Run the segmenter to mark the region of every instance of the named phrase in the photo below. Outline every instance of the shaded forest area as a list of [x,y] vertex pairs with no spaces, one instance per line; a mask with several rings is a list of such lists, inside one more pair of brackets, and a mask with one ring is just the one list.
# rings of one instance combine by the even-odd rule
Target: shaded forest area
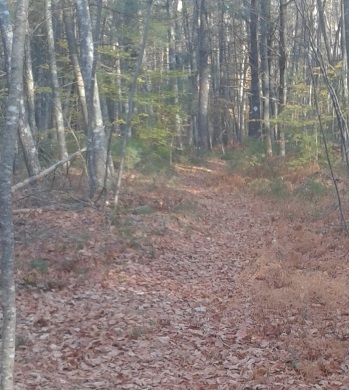
[[191,0],[0,0],[1,57],[0,62],[0,181],[1,273],[1,390],[28,389],[299,389],[348,389],[348,281],[349,143],[348,123],[349,41],[349,0]]

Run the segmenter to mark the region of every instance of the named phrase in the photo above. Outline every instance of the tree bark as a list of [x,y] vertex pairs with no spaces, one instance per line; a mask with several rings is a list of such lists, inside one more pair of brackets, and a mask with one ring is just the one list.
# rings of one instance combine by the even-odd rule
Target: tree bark
[[88,123],[88,112],[86,98],[86,93],[80,65],[78,55],[78,51],[75,34],[73,12],[72,7],[71,0],[64,0],[64,12],[63,10],[65,28],[67,41],[69,50],[69,55],[73,66],[75,78],[76,83],[85,125],[85,131]]
[[[348,89],[349,83],[349,0],[343,0],[343,7],[344,15],[343,15],[345,31],[345,36],[344,40],[345,42],[346,62],[347,60],[346,67],[346,72],[347,70],[346,79],[346,85],[345,85]],[[347,133],[343,132],[343,144],[342,148],[344,157],[348,156],[349,143],[349,139],[348,138]],[[346,95],[348,96],[348,91],[346,91]]]
[[[177,71],[176,51],[177,49],[176,40],[177,22],[178,14],[177,10],[178,6],[178,0],[171,1],[167,0],[166,4],[167,10],[167,15],[169,23],[168,34],[168,55],[169,71]],[[174,106],[178,107],[179,101],[179,92],[178,77],[171,75],[170,80],[170,85],[173,95],[172,102],[171,102]],[[177,112],[175,115],[174,128],[175,126],[175,136],[177,139],[176,143],[181,150],[183,149],[183,144],[182,140],[181,127],[182,129],[181,118]]]
[[261,30],[261,42],[260,46],[261,66],[262,85],[263,101],[263,126],[266,149],[267,155],[271,156],[272,154],[271,128],[270,123],[270,71],[269,66],[268,45],[268,41],[270,18],[270,0],[263,0],[261,3],[261,20],[260,24]]
[[58,78],[55,49],[54,34],[53,30],[52,17],[52,0],[45,0],[45,15],[47,35],[50,69],[51,77],[51,81],[53,100],[53,108],[56,128],[58,144],[59,159],[61,160],[67,157],[68,155],[65,137],[64,119],[63,118],[62,105],[60,95],[60,88]]
[[38,155],[38,152],[28,120],[28,115],[25,103],[22,96],[22,98],[19,102],[20,115],[20,119],[18,131],[19,138],[27,170],[29,176],[37,175],[40,171],[41,168]]
[[319,20],[319,26],[321,30],[324,41],[327,57],[330,64],[332,63],[332,60],[331,49],[330,45],[326,28],[325,16],[325,12],[324,5],[322,0],[317,0],[317,5]]
[[10,12],[9,12],[7,0],[0,0],[0,26],[3,45],[5,61],[5,67],[7,74],[7,78],[9,82],[9,78],[11,69],[11,55],[12,49],[13,31],[12,24],[10,18]]
[[28,121],[31,131],[35,144],[37,140],[37,127],[35,115],[35,101],[34,80],[32,68],[32,63],[30,41],[28,32],[27,28],[27,34],[25,46],[25,72],[24,81],[25,85],[24,86],[28,116]]
[[[194,2],[193,9],[193,15],[191,18],[191,12],[189,9],[190,2],[186,0],[182,0],[183,29],[185,38],[186,49],[188,54],[189,77],[189,98],[187,103],[189,118],[189,146],[199,146],[197,123],[197,110],[195,102],[198,100],[197,60],[196,56],[197,52],[196,48],[198,44],[197,39],[198,38],[196,33],[198,26],[198,12],[197,1]],[[191,26],[190,24],[190,20],[192,20]]]
[[347,70],[347,75],[348,85],[349,83],[349,0],[343,0],[344,19],[345,33],[345,46],[346,50]]
[[[286,32],[287,9],[287,5],[285,0],[280,0],[279,13],[280,27],[279,34],[280,38],[279,49],[279,83],[280,81],[279,90],[279,115],[282,111],[286,103],[287,92],[286,87],[286,69],[287,63],[285,38]],[[285,146],[285,128],[283,124],[279,124],[279,153],[281,157],[285,157],[286,153]]]
[[114,207],[116,208],[118,204],[122,181],[122,176],[123,174],[126,156],[126,151],[130,130],[134,104],[134,98],[136,91],[137,86],[137,82],[142,65],[143,61],[144,54],[147,41],[150,22],[151,11],[152,7],[152,0],[147,0],[147,13],[144,28],[143,35],[138,57],[137,66],[133,77],[133,81],[131,86],[128,103],[129,109],[126,120],[126,127],[124,133],[120,163],[117,182],[114,199]]
[[[99,98],[98,85],[96,77],[97,51],[98,46],[96,41],[94,41],[88,2],[87,0],[76,0],[77,17],[79,30],[80,46],[80,64],[85,87],[85,91],[88,113],[87,131],[88,151],[88,156],[89,188],[89,195],[92,200],[98,188],[103,189],[106,182],[106,175],[108,175],[107,141],[102,116]],[[98,5],[97,25],[96,30],[100,30],[98,26],[101,15],[101,1]]]
[[249,136],[254,137],[260,137],[261,133],[261,126],[260,119],[261,115],[260,110],[260,103],[259,72],[259,62],[258,39],[258,6],[259,0],[251,0],[250,32],[250,59],[251,77],[250,100],[249,127]]
[[[32,132],[29,125],[27,110],[23,98],[19,102],[19,114],[20,112],[18,133],[24,157],[25,162],[29,176],[37,174],[40,170],[40,165],[37,148],[36,147]],[[7,77],[9,89],[10,87],[12,57],[13,35],[13,27],[9,17],[9,12],[8,5],[6,0],[0,0],[0,24],[3,38],[3,42],[5,49],[4,51],[6,55],[10,55],[10,58],[5,57],[5,61],[7,65],[8,73]],[[27,28],[27,19],[25,22],[25,32]]]
[[209,98],[209,65],[208,61],[209,55],[209,49],[207,11],[206,0],[201,0],[199,16],[200,20],[199,35],[198,39],[199,43],[198,64],[199,81],[198,114],[198,124],[199,144],[199,148],[203,151],[208,150],[209,140],[208,112]]
[[[20,121],[20,104],[23,104],[23,63],[26,28],[26,20],[28,13],[28,6],[29,0],[18,0],[16,5],[15,26],[13,36],[9,90],[8,98],[6,106],[6,120],[3,134],[0,173],[0,204],[2,248],[1,269],[1,284],[3,315],[1,356],[1,380],[0,385],[1,390],[14,390],[14,384],[15,336],[16,324],[16,300],[14,273],[14,240],[12,206],[12,194],[11,190],[12,184],[13,163],[15,155],[15,148],[17,131]],[[2,0],[0,3],[4,6],[5,0]]]

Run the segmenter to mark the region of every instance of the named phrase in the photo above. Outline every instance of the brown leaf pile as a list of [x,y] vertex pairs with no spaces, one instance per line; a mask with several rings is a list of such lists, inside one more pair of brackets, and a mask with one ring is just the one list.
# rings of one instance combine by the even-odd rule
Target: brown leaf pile
[[174,184],[149,183],[141,188],[129,183],[123,206],[130,211],[121,214],[85,208],[75,212],[51,210],[16,215],[18,319],[17,334],[16,389],[74,390],[81,389],[349,389],[349,366],[348,343],[349,339],[348,246],[339,232],[320,233],[320,222],[311,224],[287,219],[277,207],[259,199],[253,199],[243,191],[244,179],[222,175],[216,163],[208,168],[191,169],[178,166]]

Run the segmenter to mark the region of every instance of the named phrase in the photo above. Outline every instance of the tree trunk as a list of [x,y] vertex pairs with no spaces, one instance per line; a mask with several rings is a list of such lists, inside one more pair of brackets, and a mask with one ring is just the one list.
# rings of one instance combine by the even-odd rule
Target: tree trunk
[[[176,53],[176,29],[178,14],[177,16],[178,0],[171,1],[167,0],[166,6],[167,8],[167,15],[169,23],[168,34],[168,55],[169,71],[173,72],[177,70]],[[177,139],[176,146],[183,150],[183,146],[181,130],[181,119],[178,113],[175,114],[174,129],[174,133],[173,138],[176,137]],[[178,77],[171,75],[170,80],[170,85],[173,95],[171,103],[178,108],[179,100],[179,92]]]
[[[349,82],[349,0],[343,0],[343,7],[344,15],[343,15],[345,31],[345,37],[344,42],[345,40],[346,61],[347,61],[346,66],[347,73],[346,75],[347,81],[345,86],[348,88]],[[344,133],[343,138],[343,143],[342,148],[344,157],[348,155],[349,143],[349,141],[346,133]],[[348,91],[346,91],[346,95],[349,95]]]
[[327,57],[330,64],[332,63],[332,60],[331,49],[330,45],[326,28],[325,15],[324,5],[322,1],[323,0],[317,0],[317,5],[319,20],[319,25],[324,41]]
[[349,0],[343,0],[344,17],[345,35],[345,46],[346,50],[347,70],[347,80],[349,85]]
[[269,66],[268,45],[268,41],[270,18],[270,0],[263,0],[261,3],[261,20],[260,24],[261,30],[261,42],[260,46],[261,62],[262,87],[263,99],[263,126],[266,149],[267,155],[271,156],[272,154],[271,128],[270,123],[270,71]]
[[[98,188],[104,190],[105,179],[108,172],[107,144],[99,99],[98,86],[96,76],[97,50],[98,45],[93,36],[91,19],[87,0],[76,0],[77,17],[79,30],[80,46],[80,65],[84,82],[86,99],[88,112],[87,133],[88,143],[88,166],[90,186],[90,197],[93,198]],[[99,16],[97,16],[97,25],[96,30],[99,30],[98,25],[100,20],[101,2],[98,4]]]
[[69,50],[69,54],[72,64],[74,70],[75,80],[77,87],[79,97],[85,125],[85,132],[87,127],[88,121],[88,114],[84,82],[81,71],[78,55],[78,50],[76,42],[74,21],[71,0],[64,0],[64,12],[63,10],[65,28],[66,32],[66,36]]
[[33,176],[38,174],[41,169],[38,155],[38,151],[36,145],[28,120],[28,116],[25,103],[23,98],[19,101],[20,119],[18,133],[24,159],[29,176]]
[[[40,165],[38,153],[31,129],[30,128],[28,120],[28,116],[26,106],[22,98],[19,102],[19,124],[18,133],[27,169],[29,176],[38,174],[40,170]],[[0,24],[2,33],[7,34],[5,38],[3,34],[3,43],[5,47],[5,54],[11,56],[11,58],[4,58],[9,71],[7,79],[10,89],[10,82],[11,74],[13,35],[12,31],[13,27],[9,18],[9,14],[8,5],[6,0],[0,0]],[[27,28],[27,21],[25,21],[25,31]]]
[[129,105],[129,110],[127,114],[126,123],[126,127],[124,133],[120,163],[114,199],[114,207],[116,208],[118,205],[124,168],[126,156],[126,151],[131,124],[132,116],[133,114],[134,98],[136,91],[137,86],[137,82],[142,65],[143,61],[144,54],[147,41],[150,22],[151,11],[152,7],[152,0],[147,0],[147,13],[144,28],[143,35],[138,57],[137,66],[133,78],[128,101]]
[[53,108],[57,135],[59,156],[59,160],[65,159],[68,155],[65,137],[64,119],[63,118],[62,105],[60,95],[60,88],[58,78],[56,59],[54,37],[53,27],[52,20],[52,0],[45,0],[45,15],[47,35],[50,67],[53,102]]
[[9,12],[7,0],[0,0],[0,26],[3,45],[4,54],[5,62],[5,67],[7,74],[7,78],[9,82],[9,78],[11,67],[11,55],[12,49],[13,31],[12,24],[10,18],[10,12]]
[[[279,115],[282,111],[286,103],[287,92],[286,87],[286,68],[287,64],[286,53],[285,39],[286,31],[287,9],[287,5],[285,0],[280,0],[279,16],[280,20],[280,27],[279,34],[280,38],[279,49],[279,79],[280,83],[279,88]],[[285,128],[283,124],[279,124],[279,153],[281,157],[285,157],[286,153],[285,146]]]
[[202,151],[206,151],[208,148],[209,135],[208,120],[209,88],[209,65],[208,61],[209,55],[208,22],[208,16],[206,6],[206,0],[201,0],[199,16],[200,20],[199,35],[198,39],[199,43],[198,65],[199,81],[198,113],[198,125],[199,143],[199,147]]
[[36,144],[37,140],[37,126],[35,116],[35,101],[34,80],[32,68],[32,63],[30,42],[29,35],[27,29],[27,36],[25,46],[25,72],[24,83],[25,83],[24,87],[26,100],[26,104],[28,113],[28,121],[35,144]]
[[251,0],[250,34],[250,59],[251,77],[250,100],[249,128],[249,136],[254,137],[260,137],[261,133],[261,129],[260,116],[261,118],[260,108],[259,67],[258,37],[258,0]]
[[197,2],[195,1],[193,8],[192,25],[190,26],[191,13],[189,9],[187,0],[182,0],[182,5],[183,27],[186,47],[189,59],[188,58],[189,66],[189,84],[188,88],[189,92],[189,98],[187,103],[188,107],[189,121],[189,146],[199,146],[197,124],[197,109],[195,103],[198,98],[197,69],[197,60],[196,56],[197,38],[196,29],[197,31],[198,15]]
[[[1,390],[14,390],[14,385],[15,335],[16,327],[16,301],[14,273],[14,240],[12,206],[12,178],[16,139],[20,118],[20,104],[24,105],[23,100],[23,63],[26,28],[26,20],[28,13],[28,6],[29,0],[18,0],[16,5],[15,26],[13,37],[9,90],[8,98],[6,106],[6,120],[3,134],[0,173],[0,204],[2,248],[1,269],[1,284],[3,315],[2,335],[1,358],[1,381],[0,385]],[[4,6],[5,0],[1,0],[0,4]]]

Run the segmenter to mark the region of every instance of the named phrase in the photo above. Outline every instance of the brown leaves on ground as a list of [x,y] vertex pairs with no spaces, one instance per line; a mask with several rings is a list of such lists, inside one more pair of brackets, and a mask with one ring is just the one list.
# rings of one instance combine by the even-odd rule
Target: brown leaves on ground
[[157,180],[141,184],[131,177],[123,197],[123,214],[83,207],[78,211],[51,210],[16,213],[18,321],[17,336],[16,389],[325,389],[349,389],[349,355],[348,245],[339,232],[322,231],[322,222],[306,223],[295,218],[288,219],[281,207],[248,196],[243,192],[244,178],[226,176],[216,163],[206,168],[179,167],[171,182]]

